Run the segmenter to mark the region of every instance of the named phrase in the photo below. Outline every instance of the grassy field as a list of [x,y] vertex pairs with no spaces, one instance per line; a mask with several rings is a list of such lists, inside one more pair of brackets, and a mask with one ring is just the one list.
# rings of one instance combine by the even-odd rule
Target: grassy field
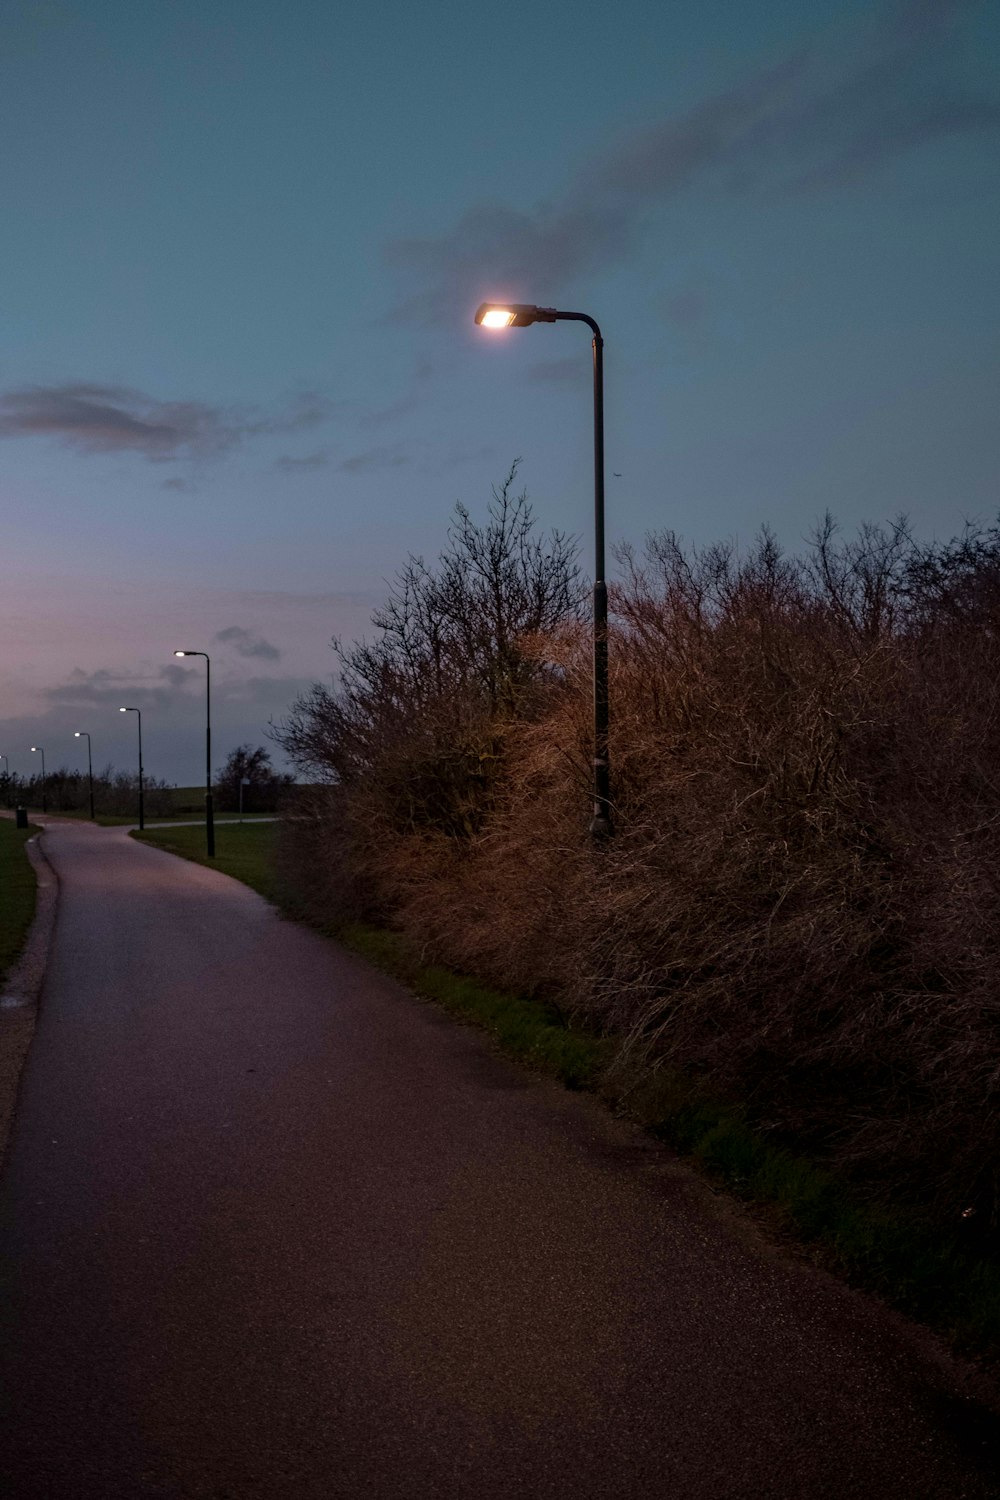
[[[356,924],[325,931],[457,1018],[485,1029],[509,1056],[574,1088],[596,1092],[614,1112],[635,1120],[763,1215],[772,1232],[800,1246],[808,1245],[824,1265],[941,1331],[961,1350],[1000,1360],[1000,1268],[961,1243],[960,1232],[949,1243],[908,1218],[858,1203],[847,1187],[810,1159],[764,1139],[748,1126],[738,1105],[708,1095],[691,1080],[675,1074],[636,1075],[616,1061],[616,1040],[598,1036],[567,1020],[556,1006],[506,993],[440,967],[419,964],[397,933]],[[223,828],[217,836],[217,859],[205,857],[203,828],[163,829],[132,836],[228,873],[296,916],[272,866],[277,824]]]
[[37,828],[17,830],[12,820],[0,819],[0,889],[4,897],[0,905],[0,983],[18,957],[35,911],[36,895],[36,881],[34,872],[24,847],[28,839],[38,832]]

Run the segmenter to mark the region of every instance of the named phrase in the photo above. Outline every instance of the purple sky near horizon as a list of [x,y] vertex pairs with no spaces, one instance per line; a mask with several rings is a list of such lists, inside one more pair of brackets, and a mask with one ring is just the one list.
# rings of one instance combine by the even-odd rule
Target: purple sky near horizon
[[490,337],[471,322],[478,301],[495,296],[585,310],[601,323],[606,342],[609,540],[641,544],[645,532],[670,527],[694,544],[753,537],[765,524],[793,551],[828,509],[846,531],[905,512],[919,536],[943,538],[997,518],[1000,145],[1000,8],[983,0],[897,0],[875,7],[850,0],[673,0],[669,7],[513,0],[503,13],[455,0],[333,7],[316,0],[279,8],[262,0],[9,0],[0,19],[1,235],[0,240],[0,750],[21,775],[36,769],[29,745],[43,743],[48,766],[81,764],[74,728],[92,732],[96,763],[131,764],[135,729],[116,713],[118,701],[141,705],[148,771],[184,785],[202,776],[204,666],[174,660],[176,646],[212,653],[215,762],[242,740],[257,744],[303,688],[336,672],[330,637],[358,638],[408,553],[436,556],[458,499],[479,518],[516,457],[540,524],[577,534],[589,564],[592,476],[589,339],[579,324],[542,325]]

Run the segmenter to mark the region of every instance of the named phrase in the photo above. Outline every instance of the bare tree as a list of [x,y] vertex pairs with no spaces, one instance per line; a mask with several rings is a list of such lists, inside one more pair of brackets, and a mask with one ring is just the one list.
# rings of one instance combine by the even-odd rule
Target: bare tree
[[349,646],[332,642],[340,664],[340,684],[334,691],[318,684],[296,701],[287,719],[274,730],[274,737],[298,770],[343,787],[365,782],[369,790],[379,784],[392,823],[436,825],[449,832],[468,832],[473,828],[499,754],[504,722],[531,710],[532,692],[546,679],[546,666],[524,643],[577,616],[582,601],[575,541],[556,531],[540,539],[525,491],[515,495],[516,461],[501,487],[494,490],[485,526],[475,523],[467,507],[457,504],[447,544],[434,568],[413,556],[396,576],[386,603],[372,615],[378,638]]

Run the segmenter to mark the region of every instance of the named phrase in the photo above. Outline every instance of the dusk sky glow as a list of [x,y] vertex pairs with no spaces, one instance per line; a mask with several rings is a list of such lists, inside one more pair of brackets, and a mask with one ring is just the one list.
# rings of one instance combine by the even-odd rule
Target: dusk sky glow
[[48,768],[86,763],[74,730],[91,732],[95,765],[132,765],[135,734],[118,705],[141,706],[146,771],[187,785],[203,776],[204,663],[175,660],[178,646],[211,653],[216,764],[241,740],[258,744],[298,691],[336,671],[330,637],[358,638],[408,552],[436,556],[458,499],[479,519],[515,457],[540,524],[577,534],[589,568],[592,482],[589,331],[572,322],[486,332],[472,322],[479,303],[504,299],[589,312],[605,334],[608,544],[669,527],[694,543],[751,539],[765,523],[794,551],[828,508],[846,531],[905,512],[920,536],[944,538],[997,517],[1000,144],[1000,7],[982,0],[905,0],[874,7],[851,0],[674,0],[664,5],[514,0],[502,10],[453,0],[365,5],[249,0],[8,0],[0,24],[1,205],[0,268],[0,751],[26,776],[42,743]]

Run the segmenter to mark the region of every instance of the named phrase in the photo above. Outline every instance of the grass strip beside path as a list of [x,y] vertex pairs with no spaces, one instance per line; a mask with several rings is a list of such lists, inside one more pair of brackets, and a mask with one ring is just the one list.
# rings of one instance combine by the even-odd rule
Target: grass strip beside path
[[143,832],[133,831],[132,837],[222,872],[246,884],[277,905],[287,905],[280,882],[273,868],[272,855],[277,827],[275,823],[217,823],[215,827],[216,857],[209,858],[206,851],[206,837],[204,824],[148,829]]
[[[37,904],[37,876],[26,849],[26,843],[40,831],[37,827],[19,830],[12,819],[0,819],[0,995],[4,994],[24,949]],[[24,993],[17,996],[19,1003],[0,1008],[0,1163],[5,1157],[21,1073],[35,1027],[35,1005],[26,1002]]]
[[[49,816],[82,821],[92,821],[98,826],[107,827],[136,825],[138,821],[138,811],[125,815],[99,813],[91,820],[88,809],[49,809]],[[145,813],[146,825],[155,825],[164,822],[186,823],[203,821],[203,812],[188,809],[179,811],[170,811],[161,814]],[[238,812],[215,813],[215,827],[232,822],[239,822]],[[273,821],[275,815],[263,813],[244,813],[243,822]],[[34,812],[42,812],[37,807]]]
[[5,818],[0,820],[0,922],[0,987],[21,953],[35,910],[37,886],[35,873],[25,848],[26,842],[40,830],[32,825],[26,830],[18,830],[13,821]]
[[[846,1185],[812,1160],[755,1132],[739,1106],[719,1099],[691,1079],[665,1069],[654,1073],[621,1064],[616,1042],[569,1023],[556,1006],[506,993],[438,966],[424,966],[413,958],[400,934],[360,924],[331,926],[325,932],[453,1015],[486,1029],[510,1057],[562,1081],[568,1088],[593,1090],[618,1114],[633,1119],[743,1200],[764,1209],[772,1229],[810,1247],[824,1265],[944,1333],[960,1350],[1000,1362],[1000,1267],[962,1240],[963,1224],[950,1239],[895,1210],[861,1203]],[[232,826],[216,832],[217,859],[205,857],[203,827],[151,830],[135,837],[219,869],[251,886],[293,916],[299,915],[270,865],[277,825]]]

